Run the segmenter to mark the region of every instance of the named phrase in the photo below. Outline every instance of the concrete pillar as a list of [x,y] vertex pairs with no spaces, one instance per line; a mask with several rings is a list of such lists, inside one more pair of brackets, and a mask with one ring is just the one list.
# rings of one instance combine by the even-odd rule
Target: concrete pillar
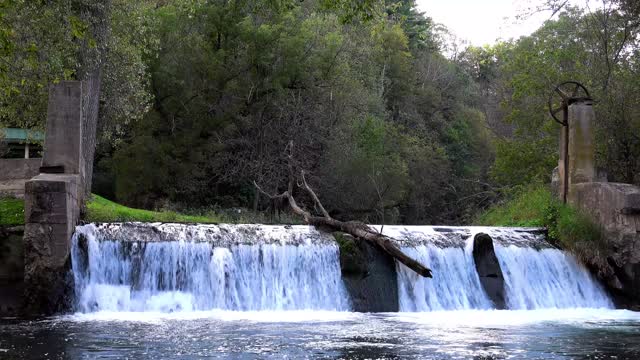
[[84,165],[81,157],[82,141],[82,82],[76,81],[64,81],[50,87],[48,104],[46,134],[44,146],[44,154],[42,162],[42,172],[49,172],[72,174],[79,174]]
[[595,149],[594,130],[595,116],[591,100],[581,100],[570,105],[568,109],[569,139],[568,149],[569,183],[571,185],[579,183],[591,182],[595,181],[597,176],[595,164]]
[[598,176],[595,164],[595,114],[593,108],[593,102],[589,99],[583,99],[572,104],[568,108],[568,169],[567,173],[568,177],[568,190],[566,202],[576,206],[576,195],[574,189],[575,184],[589,183],[598,181]]
[[26,142],[25,145],[24,153],[24,157],[25,159],[29,159],[29,149],[30,147],[28,142]]

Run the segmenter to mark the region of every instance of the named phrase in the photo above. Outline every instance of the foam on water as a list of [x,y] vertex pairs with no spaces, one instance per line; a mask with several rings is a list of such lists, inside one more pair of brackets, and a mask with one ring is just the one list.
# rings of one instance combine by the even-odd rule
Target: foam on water
[[289,323],[312,322],[317,323],[347,321],[356,321],[364,319],[364,314],[344,311],[300,310],[276,311],[265,310],[261,311],[240,311],[218,310],[210,310],[208,311],[178,312],[169,313],[163,312],[122,312],[102,311],[90,313],[77,313],[60,317],[59,319],[76,322],[115,321],[149,323],[159,323],[166,321],[178,320],[183,321],[211,320],[230,321],[241,321],[261,323]]
[[206,242],[175,241],[151,242],[131,242],[110,241],[101,237],[96,227],[92,225],[77,227],[73,240],[72,258],[78,310],[82,312],[106,311],[111,312],[188,312],[218,309],[247,311],[268,310],[330,310],[343,311],[349,309],[349,301],[340,276],[338,249],[335,244],[316,245],[311,243],[292,245],[264,244],[218,247]]
[[586,326],[593,324],[601,325],[610,322],[632,321],[633,322],[640,322],[640,313],[626,310],[599,309],[589,308],[574,308],[572,309],[550,309],[528,310],[487,310],[434,311],[427,314],[423,313],[391,313],[385,314],[390,320],[429,325],[442,328],[476,327],[485,328],[519,326],[544,323],[553,323],[572,324]]

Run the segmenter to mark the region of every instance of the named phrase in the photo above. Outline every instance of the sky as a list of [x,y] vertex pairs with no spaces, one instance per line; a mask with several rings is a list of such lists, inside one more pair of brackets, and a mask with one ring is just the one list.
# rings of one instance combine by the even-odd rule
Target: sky
[[481,46],[495,43],[496,39],[500,38],[505,40],[531,34],[549,17],[550,13],[538,13],[525,20],[517,20],[516,16],[525,12],[527,8],[539,2],[528,0],[417,0],[418,8],[435,21],[444,25],[458,37],[467,40],[471,45]]

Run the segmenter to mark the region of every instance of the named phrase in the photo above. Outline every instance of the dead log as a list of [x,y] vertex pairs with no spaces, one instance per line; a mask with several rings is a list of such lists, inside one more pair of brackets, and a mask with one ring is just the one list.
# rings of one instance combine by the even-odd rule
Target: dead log
[[422,276],[431,278],[432,274],[430,269],[424,266],[414,259],[403,253],[399,247],[394,244],[393,239],[376,231],[364,223],[353,221],[345,222],[334,219],[328,213],[311,187],[307,184],[304,171],[300,171],[300,178],[301,182],[298,186],[305,189],[314,201],[315,205],[324,216],[315,216],[300,207],[293,196],[293,189],[296,182],[293,167],[292,155],[293,151],[293,143],[291,140],[286,148],[288,160],[289,176],[288,190],[276,195],[270,194],[266,192],[254,181],[254,185],[258,191],[271,199],[284,199],[288,200],[289,205],[294,213],[302,217],[306,223],[318,227],[331,229],[333,231],[340,231],[350,234],[355,237],[369,242],[377,246],[398,261]]

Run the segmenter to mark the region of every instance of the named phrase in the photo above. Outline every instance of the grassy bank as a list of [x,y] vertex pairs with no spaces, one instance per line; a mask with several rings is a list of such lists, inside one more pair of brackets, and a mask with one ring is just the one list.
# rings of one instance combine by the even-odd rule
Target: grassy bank
[[[97,195],[93,195],[87,205],[87,212],[84,220],[88,222],[124,222],[129,221],[152,222],[175,222],[214,223],[221,222],[221,218],[213,214],[199,215],[186,215],[171,211],[153,211],[131,208],[115,203]],[[0,198],[0,225],[5,226],[24,225],[24,200],[12,198]]]
[[[127,207],[94,194],[88,202],[84,220],[88,222],[126,222],[130,221],[149,222],[205,223],[300,223],[300,219],[285,214],[281,217],[272,217],[262,212],[255,213],[242,209],[238,209],[211,211],[202,211],[198,214],[186,214],[175,211],[152,211]],[[24,203],[23,199],[7,198],[0,198],[0,226],[15,226],[24,224]]]
[[15,226],[24,224],[24,201],[20,199],[10,198],[0,198],[0,226]]
[[171,211],[152,211],[132,208],[121,205],[106,199],[97,195],[92,195],[91,199],[87,204],[87,212],[85,221],[90,222],[125,222],[129,221],[152,222],[178,222],[201,223],[215,223],[222,222],[220,218],[214,214],[198,215],[186,215]]
[[606,261],[607,246],[601,229],[584,213],[568,205],[564,204],[553,196],[547,186],[540,185],[526,188],[518,193],[510,199],[498,205],[479,215],[474,221],[477,225],[496,226],[511,226],[544,227],[548,229],[549,241],[560,247],[571,251],[585,263],[600,269],[608,268]]

